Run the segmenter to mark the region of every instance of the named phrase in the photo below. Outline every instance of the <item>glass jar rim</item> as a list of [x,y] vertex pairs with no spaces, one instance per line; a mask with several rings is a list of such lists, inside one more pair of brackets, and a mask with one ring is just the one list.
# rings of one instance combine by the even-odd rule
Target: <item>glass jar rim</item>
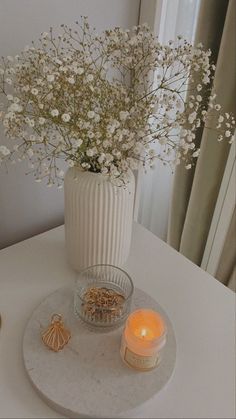
[[[82,274],[91,269],[99,267],[106,267],[115,269],[122,272],[127,278],[129,282],[129,284],[131,288],[129,293],[127,297],[124,297],[124,301],[127,302],[132,297],[134,290],[134,285],[132,280],[130,276],[126,271],[119,267],[111,264],[95,264],[83,269],[80,271],[78,273],[77,277]],[[78,295],[81,301],[86,302],[86,300],[80,295]],[[112,310],[112,308],[104,308],[105,309],[108,310]],[[77,278],[75,282],[79,281],[78,280]],[[103,310],[103,308],[102,307],[101,310]]]
[[134,315],[139,312],[144,312],[146,311],[151,312],[156,315],[158,315],[158,316],[162,323],[163,331],[160,336],[158,336],[152,339],[145,341],[144,341],[142,337],[137,336],[133,333],[129,336],[133,341],[140,342],[142,341],[143,346],[147,345],[147,346],[151,344],[156,345],[157,343],[161,343],[166,338],[167,332],[166,322],[164,320],[162,315],[154,310],[147,308],[139,308],[131,313],[129,316],[126,321],[124,333],[126,334],[129,329],[130,331],[130,322],[132,319],[133,315]]

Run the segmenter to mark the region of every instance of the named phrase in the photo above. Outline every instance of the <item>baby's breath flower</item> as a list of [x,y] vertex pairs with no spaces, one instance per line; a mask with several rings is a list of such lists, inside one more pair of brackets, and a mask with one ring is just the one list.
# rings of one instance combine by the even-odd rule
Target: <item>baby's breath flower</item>
[[120,119],[121,121],[122,119],[122,121],[127,119],[129,116],[129,112],[127,111],[120,111],[119,115]]
[[101,172],[102,174],[106,175],[108,172],[108,168],[106,167],[102,167]]
[[74,146],[77,148],[81,146],[83,142],[83,140],[82,139],[78,139],[74,141]]
[[196,158],[198,157],[200,153],[200,149],[196,150],[195,153],[194,151],[192,155],[195,159]]
[[93,81],[94,77],[92,74],[88,74],[85,79],[88,83],[89,82]]
[[59,115],[59,111],[57,109],[53,109],[52,111],[51,109],[51,114],[53,117],[57,117]]
[[[46,176],[49,187],[53,185],[60,187],[64,174],[58,161],[63,158],[71,168],[75,165],[87,170],[108,176],[119,185],[126,182],[128,169],[137,169],[140,164],[145,168],[153,168],[156,157],[172,168],[181,162],[189,170],[200,151],[195,147],[196,131],[204,123],[214,120],[219,131],[218,142],[227,137],[228,143],[232,143],[236,120],[228,112],[219,114],[220,108],[214,93],[210,96],[209,107],[201,92],[205,84],[209,84],[212,80],[214,67],[210,62],[210,52],[203,49],[202,44],[195,47],[179,37],[177,42],[171,41],[165,45],[161,45],[145,24],[129,30],[117,28],[106,31],[101,35],[94,34],[85,19],[78,34],[63,24],[63,34],[56,36],[53,31],[41,33],[38,48],[35,44],[26,47],[24,51],[13,59],[7,57],[0,68],[0,85],[7,100],[1,106],[0,118],[7,138],[16,143],[8,147],[0,146],[0,162],[28,160],[28,165],[34,172],[36,181],[41,182]],[[189,91],[188,103],[183,102],[182,91]],[[150,73],[155,74],[155,85],[150,84]]]
[[41,117],[39,117],[39,124],[41,125],[45,124],[46,121],[45,118]]
[[89,163],[84,162],[81,164],[82,168],[85,168],[83,169],[87,170],[91,167]]
[[95,137],[95,135],[92,131],[88,131],[87,134],[88,138],[90,138],[90,139]]
[[5,146],[1,145],[3,146],[0,146],[0,153],[4,156],[8,156],[10,154],[10,150]]
[[37,90],[39,89],[33,88],[32,87],[31,92],[33,95],[38,95],[39,91]]
[[26,117],[25,120],[26,124],[30,127],[34,127],[34,120],[29,118],[30,117]]
[[91,119],[95,117],[95,112],[93,111],[88,111],[87,115],[89,119]]
[[75,70],[77,71],[73,70],[79,75],[82,75],[84,72],[84,68],[80,67]]
[[104,153],[100,153],[102,154],[98,157],[98,163],[101,164],[104,162],[105,158],[105,154]]
[[86,155],[89,157],[93,157],[96,153],[96,148],[95,147],[90,149],[89,148],[86,152]]
[[110,146],[111,145],[110,141],[106,140],[104,140],[103,143],[103,147],[106,148]]
[[47,81],[52,82],[55,80],[55,76],[52,74],[47,76]]
[[75,82],[75,81],[74,77],[70,77],[67,79],[70,84],[74,84]]
[[66,113],[61,116],[61,117],[64,122],[69,122],[71,118],[69,114]]
[[16,103],[13,103],[9,108],[11,111],[16,112],[21,112],[23,108],[22,107],[22,106]]
[[193,112],[189,115],[188,120],[190,123],[193,123],[197,116],[197,114],[195,110],[194,112]]

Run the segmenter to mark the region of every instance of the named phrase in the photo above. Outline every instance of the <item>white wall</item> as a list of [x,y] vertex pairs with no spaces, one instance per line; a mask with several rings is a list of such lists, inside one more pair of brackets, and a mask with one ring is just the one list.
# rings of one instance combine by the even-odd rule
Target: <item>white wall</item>
[[[80,15],[87,15],[90,21],[99,31],[114,26],[130,27],[138,23],[139,5],[139,0],[0,0],[0,56],[9,55],[15,55],[32,40],[37,38],[41,32],[48,31],[50,26],[58,26],[62,23],[70,24],[77,20]],[[7,174],[3,168],[0,169],[0,248],[4,247],[60,224],[63,222],[63,190],[47,189],[45,185],[35,183],[32,176],[24,176],[27,169],[22,162],[10,167]],[[0,132],[0,143],[6,142],[2,133]]]

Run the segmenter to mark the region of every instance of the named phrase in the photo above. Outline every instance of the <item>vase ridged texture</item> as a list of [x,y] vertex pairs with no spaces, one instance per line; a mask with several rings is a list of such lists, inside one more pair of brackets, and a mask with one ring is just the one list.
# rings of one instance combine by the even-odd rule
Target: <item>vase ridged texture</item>
[[123,186],[115,186],[105,175],[81,171],[77,168],[69,168],[65,177],[65,231],[67,258],[72,267],[78,271],[92,265],[99,264],[111,264],[117,266],[122,266],[128,258],[130,247],[132,231],[133,209],[134,200],[135,182],[133,173],[130,170],[129,177],[129,182]]

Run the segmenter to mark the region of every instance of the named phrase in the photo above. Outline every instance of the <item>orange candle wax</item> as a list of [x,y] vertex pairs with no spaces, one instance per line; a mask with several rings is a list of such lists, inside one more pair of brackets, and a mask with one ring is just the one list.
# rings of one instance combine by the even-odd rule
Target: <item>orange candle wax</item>
[[136,311],[135,311],[128,317],[122,337],[121,348],[121,355],[123,360],[130,366],[140,370],[149,370],[154,368],[159,364],[161,356],[161,352],[166,342],[166,327],[163,319],[159,313],[149,309],[141,309]]

